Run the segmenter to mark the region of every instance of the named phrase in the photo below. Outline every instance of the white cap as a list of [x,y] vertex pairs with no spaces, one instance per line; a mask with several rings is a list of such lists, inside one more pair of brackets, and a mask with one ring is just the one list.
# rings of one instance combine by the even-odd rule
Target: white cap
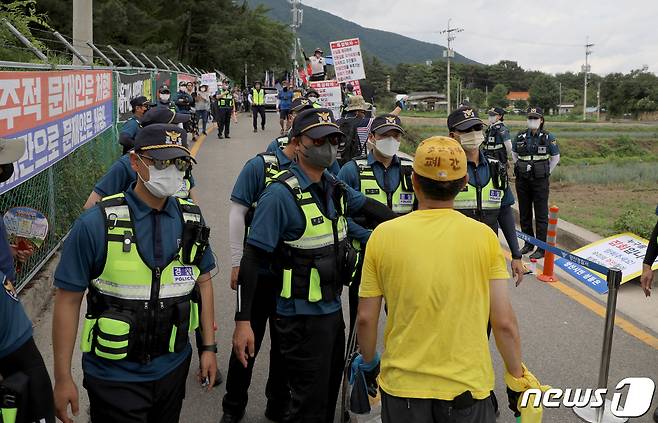
[[25,139],[21,138],[11,139],[0,138],[0,164],[7,164],[12,163],[16,161],[22,157],[25,152],[26,144]]

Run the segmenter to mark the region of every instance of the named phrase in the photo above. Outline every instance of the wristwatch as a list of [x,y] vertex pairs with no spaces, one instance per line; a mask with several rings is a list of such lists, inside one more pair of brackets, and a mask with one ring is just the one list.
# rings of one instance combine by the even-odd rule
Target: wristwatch
[[207,351],[212,352],[216,354],[218,351],[217,344],[215,343],[216,344],[207,345],[203,345],[198,348],[199,351],[201,352],[205,352]]

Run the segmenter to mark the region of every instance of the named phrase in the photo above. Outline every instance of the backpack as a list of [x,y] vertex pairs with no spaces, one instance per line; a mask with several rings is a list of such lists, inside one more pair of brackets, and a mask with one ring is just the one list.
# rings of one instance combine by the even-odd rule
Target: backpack
[[361,120],[357,118],[348,118],[339,120],[339,129],[345,136],[343,141],[339,144],[338,149],[337,159],[341,167],[346,163],[352,160],[353,158],[361,156],[365,153],[362,148],[359,138],[357,129]]

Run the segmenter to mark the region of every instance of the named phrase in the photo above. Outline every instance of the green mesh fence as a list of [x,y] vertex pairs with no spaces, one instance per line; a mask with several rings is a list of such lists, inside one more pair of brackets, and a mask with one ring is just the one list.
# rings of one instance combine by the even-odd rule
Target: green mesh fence
[[[122,125],[115,122],[113,126],[92,140],[88,142],[49,168],[0,196],[0,213],[4,214],[8,210],[14,207],[29,207],[40,211],[48,218],[49,230],[43,245],[35,251],[28,261],[18,267],[16,286],[20,289],[30,280],[58,247],[68,232],[75,219],[81,214],[85,202],[97,181],[120,155],[121,149],[118,143],[118,130]],[[116,98],[116,77],[113,86],[113,98]],[[113,101],[113,116],[116,116],[116,101]]]

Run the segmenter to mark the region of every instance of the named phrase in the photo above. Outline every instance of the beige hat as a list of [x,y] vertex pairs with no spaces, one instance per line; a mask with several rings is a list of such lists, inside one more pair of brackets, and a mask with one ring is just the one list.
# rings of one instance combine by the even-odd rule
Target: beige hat
[[0,138],[0,164],[9,164],[15,162],[22,157],[25,152],[26,146],[25,139],[21,138],[11,139]]
[[356,95],[349,98],[349,102],[347,107],[346,107],[345,111],[349,112],[352,111],[360,110],[364,111],[368,110],[368,108],[369,104],[364,100],[363,96],[359,95]]

